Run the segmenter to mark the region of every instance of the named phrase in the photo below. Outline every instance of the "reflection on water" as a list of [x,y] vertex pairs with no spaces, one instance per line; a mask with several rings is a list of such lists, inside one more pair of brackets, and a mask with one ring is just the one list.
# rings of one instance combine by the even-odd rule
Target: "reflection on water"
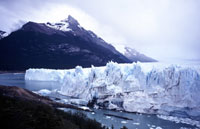
[[56,89],[60,89],[60,84],[58,82],[48,81],[25,81],[25,88],[30,90],[33,91],[37,91],[43,89],[53,90]]
[[37,91],[43,89],[53,90],[56,89],[60,89],[61,84],[57,82],[51,81],[25,81],[24,78],[25,74],[23,73],[8,73],[4,74],[0,74],[0,85],[13,86],[19,86],[19,87],[27,89],[33,91]]
[[0,74],[0,85],[13,86],[18,86],[22,88],[25,88],[24,74],[22,73],[7,73],[5,74]]

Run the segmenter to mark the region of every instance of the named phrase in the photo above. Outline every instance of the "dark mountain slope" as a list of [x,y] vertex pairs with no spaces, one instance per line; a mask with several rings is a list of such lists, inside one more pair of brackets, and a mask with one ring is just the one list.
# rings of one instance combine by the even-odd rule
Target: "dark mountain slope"
[[102,125],[95,120],[92,120],[88,118],[84,114],[80,113],[74,113],[66,112],[56,109],[53,104],[57,102],[54,102],[48,98],[41,96],[24,89],[18,87],[4,86],[0,86],[0,120],[1,124],[0,124],[2,129],[106,129],[100,126]]
[[88,31],[81,27],[77,21],[73,17],[69,16],[68,19],[64,20],[59,23],[54,24],[50,23],[45,24],[43,23],[39,23],[29,22],[20,29],[12,33],[8,36],[0,40],[0,70],[24,70],[30,68],[53,68],[60,69],[69,68],[73,68],[78,65],[85,67],[90,67],[91,65],[100,66],[104,65],[111,60],[120,63],[127,63],[131,61],[117,51],[114,47],[95,35],[92,31]]

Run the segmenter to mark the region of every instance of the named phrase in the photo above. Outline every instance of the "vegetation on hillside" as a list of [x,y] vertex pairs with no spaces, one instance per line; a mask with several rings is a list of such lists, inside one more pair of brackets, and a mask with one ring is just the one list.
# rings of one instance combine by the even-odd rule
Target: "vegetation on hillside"
[[[83,114],[81,113],[77,113],[73,114],[69,112],[68,113],[57,109],[39,100],[38,101],[26,99],[27,98],[19,97],[12,97],[7,94],[1,92],[0,97],[0,124],[2,129],[102,129],[106,127],[101,127],[101,124],[96,121],[97,120],[92,120],[88,118]],[[12,92],[13,95],[16,92]]]

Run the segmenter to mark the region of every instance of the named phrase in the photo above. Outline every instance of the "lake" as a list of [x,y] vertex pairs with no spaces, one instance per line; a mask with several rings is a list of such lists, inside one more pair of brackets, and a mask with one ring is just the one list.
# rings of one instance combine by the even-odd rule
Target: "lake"
[[[186,124],[171,122],[173,121],[164,120],[159,118],[155,115],[150,115],[134,113],[128,113],[124,112],[107,110],[99,109],[91,109],[95,112],[92,112],[80,111],[84,113],[91,119],[96,119],[96,120],[104,125],[111,127],[113,125],[115,129],[119,129],[120,127],[125,126],[129,128],[130,129],[177,129],[182,129],[195,128],[195,126],[190,125]],[[25,81],[24,76],[26,75],[23,73],[6,73],[4,74],[0,74],[0,85],[12,86],[16,86],[27,89],[32,91],[36,91],[36,92],[43,89],[47,89],[51,91],[54,90],[59,90],[61,84],[60,84],[56,82],[48,81],[49,82],[41,81]],[[62,101],[63,97],[59,95],[52,95],[52,94],[48,97],[59,97]],[[124,117],[132,119],[131,120],[127,120],[120,118],[114,117],[116,116],[120,116]],[[63,109],[61,110],[75,112],[78,110],[72,109]],[[104,115],[106,114],[111,114],[114,116]]]

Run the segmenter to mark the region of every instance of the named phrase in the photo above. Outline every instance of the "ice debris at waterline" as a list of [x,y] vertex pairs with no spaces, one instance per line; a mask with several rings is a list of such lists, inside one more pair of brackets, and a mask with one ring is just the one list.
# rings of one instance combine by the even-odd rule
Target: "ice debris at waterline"
[[192,119],[186,118],[179,118],[171,116],[169,116],[157,115],[157,117],[162,119],[172,121],[176,123],[180,123],[192,125],[197,127],[200,128],[200,121],[190,120]]
[[155,63],[143,63],[123,64],[119,64],[111,62],[104,67],[99,67],[83,68],[78,65],[75,69],[63,70],[39,69],[30,69],[26,71],[25,78],[27,80],[54,81],[58,81],[63,85],[59,91],[59,92],[65,95],[80,98],[81,101],[90,102],[93,100],[97,106],[103,107],[109,109],[114,109],[123,110],[131,112],[136,112],[154,114],[170,115],[174,116],[185,117],[190,117],[196,119],[200,119],[200,66],[173,65],[169,64]]

